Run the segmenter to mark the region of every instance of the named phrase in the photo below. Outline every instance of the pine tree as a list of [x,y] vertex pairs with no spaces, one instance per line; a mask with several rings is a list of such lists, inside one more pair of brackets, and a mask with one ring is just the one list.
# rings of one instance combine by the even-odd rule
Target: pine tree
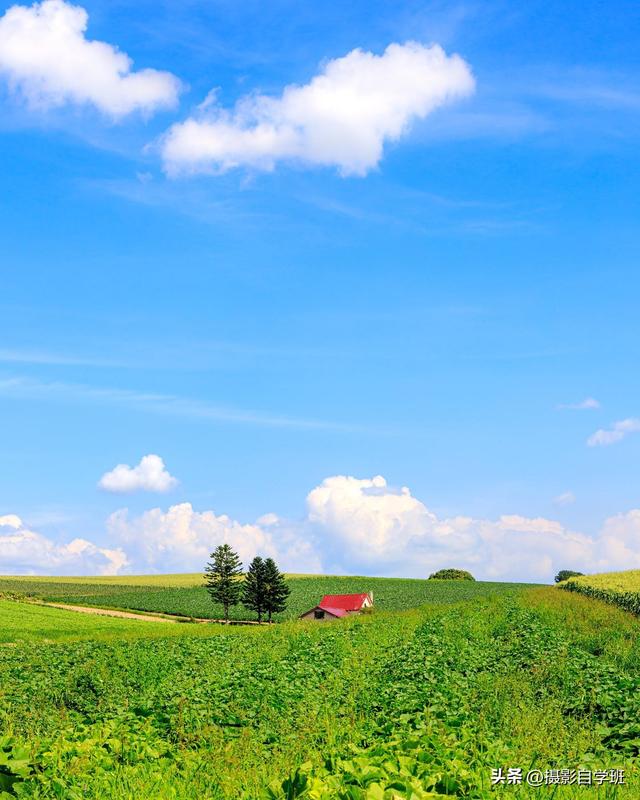
[[264,563],[264,593],[265,599],[264,608],[268,615],[268,621],[271,622],[273,613],[283,612],[286,608],[290,590],[285,581],[283,574],[279,572],[278,568],[273,559],[267,558]]
[[237,579],[242,573],[242,564],[238,556],[227,543],[217,547],[211,554],[211,560],[207,565],[205,571],[205,581],[206,587],[213,601],[223,605],[225,622],[229,622],[229,608],[239,602],[242,590],[242,583]]
[[265,586],[264,581],[265,563],[261,557],[256,556],[251,563],[245,577],[242,601],[243,605],[249,609],[256,612],[258,616],[258,622],[262,622],[262,616],[265,610]]

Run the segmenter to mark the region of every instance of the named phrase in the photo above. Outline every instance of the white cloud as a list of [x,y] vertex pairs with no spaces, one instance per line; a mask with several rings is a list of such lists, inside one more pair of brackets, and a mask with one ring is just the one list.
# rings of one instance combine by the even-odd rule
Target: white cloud
[[598,410],[601,406],[600,402],[596,399],[592,397],[588,397],[583,400],[576,403],[560,404],[557,408],[569,410]]
[[569,529],[556,520],[502,514],[497,520],[478,519],[462,516],[440,519],[405,487],[399,490],[390,489],[382,476],[362,480],[344,476],[333,476],[309,493],[307,500],[308,512],[306,523],[313,531],[313,541],[321,554],[324,572],[360,573],[419,577],[439,568],[452,566],[470,569],[476,577],[492,580],[526,580],[550,582],[559,569],[568,568],[588,572],[622,569],[640,566],[640,509],[606,519],[595,538]]
[[0,527],[7,527],[11,528],[18,529],[22,526],[22,520],[16,515],[10,514],[8,515],[0,516]]
[[363,564],[377,563],[382,558],[393,560],[405,552],[412,539],[426,531],[435,531],[437,520],[420,501],[413,497],[406,487],[396,492],[387,487],[385,479],[380,475],[370,479],[359,479],[343,476],[334,476],[324,480],[321,485],[312,490],[307,497],[308,521],[317,530],[319,542],[331,543],[332,555],[348,562],[358,559]]
[[119,117],[137,110],[148,113],[160,108],[169,108],[176,105],[180,86],[179,80],[170,73],[151,69],[132,71],[132,59],[111,44],[85,38],[88,16],[84,8],[59,0],[46,0],[30,6],[13,5],[0,19],[0,73],[5,76],[13,90],[23,96],[30,107],[43,109],[71,104],[91,104],[101,111],[114,117]]
[[636,432],[640,432],[640,419],[636,418],[630,418],[613,423],[610,429],[600,429],[593,433],[587,440],[588,446],[607,446],[618,442],[625,438],[630,434]]
[[629,569],[640,568],[640,509],[635,509],[625,513],[618,514],[607,519],[603,526],[600,539],[601,545],[600,561],[597,568],[603,571],[611,569],[613,565],[619,569]]
[[246,566],[255,555],[272,556],[285,571],[423,577],[442,567],[468,568],[478,579],[551,582],[560,568],[591,572],[640,568],[640,508],[607,518],[595,537],[571,530],[557,520],[511,514],[489,519],[462,516],[440,518],[406,488],[392,489],[382,476],[364,479],[346,476],[330,476],[308,494],[306,512],[300,520],[287,520],[269,512],[255,522],[244,523],[210,510],[196,511],[189,502],[173,505],[166,510],[155,508],[134,516],[125,508],[110,515],[105,526],[110,548],[101,547],[80,538],[60,545],[28,529],[13,513],[0,518],[0,573],[109,574],[124,570],[134,573],[201,572],[212,550],[221,543],[231,544]]
[[421,576],[441,567],[452,566],[470,569],[478,578],[507,580],[525,579],[543,581],[551,580],[561,565],[572,564],[584,569],[593,557],[593,541],[587,536],[567,530],[558,522],[541,518],[528,518],[518,515],[504,515],[495,521],[462,517],[440,519],[405,487],[398,491],[390,489],[383,477],[361,480],[344,476],[336,476],[325,480],[307,496],[308,520],[314,532],[314,539],[322,550],[324,569],[330,571],[351,572],[365,570],[370,574]]
[[107,575],[116,574],[127,565],[127,556],[121,548],[102,548],[84,539],[76,538],[66,543],[59,544],[25,526],[20,518],[15,515],[0,516],[0,574],[26,575],[30,574],[74,575],[95,574]]
[[297,530],[291,531],[273,515],[268,515],[268,520],[262,524],[243,524],[224,515],[217,515],[212,511],[196,512],[190,503],[182,503],[170,507],[166,513],[157,507],[132,518],[126,508],[114,513],[107,520],[107,532],[125,548],[137,570],[155,572],[202,571],[214,547],[224,543],[231,545],[246,566],[255,555],[277,558],[281,568],[308,571],[320,571],[320,562]]
[[553,501],[555,505],[560,506],[567,506],[575,503],[576,499],[575,495],[572,491],[567,491],[555,497]]
[[119,464],[112,470],[104,474],[98,483],[99,487],[106,491],[117,493],[125,493],[137,491],[166,492],[174,488],[179,482],[166,470],[163,459],[159,456],[154,454],[150,454],[141,458],[139,464],[134,467],[124,464]]
[[271,170],[278,161],[285,160],[313,165],[336,166],[342,175],[365,175],[381,161],[385,142],[395,141],[405,134],[413,121],[424,118],[443,104],[470,95],[475,87],[469,65],[457,55],[449,56],[437,45],[427,47],[414,41],[403,44],[390,44],[381,56],[357,49],[340,58],[328,61],[317,75],[305,85],[287,85],[279,97],[253,94],[242,97],[231,111],[220,107],[213,93],[201,107],[198,114],[172,126],[162,140],[162,154],[166,170],[171,174],[225,171],[237,167]]

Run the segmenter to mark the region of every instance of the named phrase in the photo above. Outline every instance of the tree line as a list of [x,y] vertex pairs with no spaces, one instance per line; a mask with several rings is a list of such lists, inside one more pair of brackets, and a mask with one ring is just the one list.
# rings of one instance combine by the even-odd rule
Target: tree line
[[223,606],[225,622],[229,623],[229,609],[240,603],[257,614],[258,623],[262,622],[264,615],[270,623],[273,614],[283,612],[286,608],[290,590],[285,581],[284,576],[279,570],[274,560],[270,558],[264,559],[258,556],[253,559],[242,581],[243,565],[238,555],[227,543],[217,547],[212,553],[205,569],[205,585],[213,601]]

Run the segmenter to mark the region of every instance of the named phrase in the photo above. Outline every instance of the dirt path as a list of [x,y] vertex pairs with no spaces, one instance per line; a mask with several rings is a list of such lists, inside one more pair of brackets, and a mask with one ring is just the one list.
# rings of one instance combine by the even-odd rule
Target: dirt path
[[164,622],[177,623],[177,620],[169,617],[155,616],[154,615],[140,614],[112,609],[107,609],[95,607],[88,607],[59,603],[47,602],[43,602],[39,605],[84,613],[123,618],[157,622]]
[[[40,601],[39,605],[83,613],[123,618],[156,622],[162,622],[177,623],[181,620],[167,615],[164,616],[141,612],[137,613],[126,611],[89,606],[81,606],[62,603]],[[182,619],[188,619],[196,623],[204,624],[209,623],[218,623],[225,624],[225,619],[193,618],[187,618],[183,617]],[[258,625],[258,621],[244,620],[229,620],[229,624],[234,625]],[[261,624],[267,626],[270,624],[265,622]]]

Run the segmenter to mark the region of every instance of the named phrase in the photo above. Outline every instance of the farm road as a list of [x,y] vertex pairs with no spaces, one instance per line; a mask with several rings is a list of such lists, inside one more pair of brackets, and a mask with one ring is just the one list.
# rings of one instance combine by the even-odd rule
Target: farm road
[[[181,620],[167,615],[159,615],[147,614],[143,612],[137,613],[90,606],[81,606],[64,603],[47,602],[41,601],[39,605],[84,613],[155,622],[164,622],[177,623]],[[218,623],[225,624],[225,619],[195,618],[191,618],[193,622],[205,624],[208,623]],[[235,625],[259,625],[258,621],[244,620],[229,620],[228,624]],[[270,623],[261,623],[266,627]]]
[[44,602],[39,604],[41,605],[84,613],[132,619],[156,622],[167,622],[176,623],[177,619],[172,619],[168,617],[140,614],[112,609],[107,609],[95,607],[87,607],[60,603]]

